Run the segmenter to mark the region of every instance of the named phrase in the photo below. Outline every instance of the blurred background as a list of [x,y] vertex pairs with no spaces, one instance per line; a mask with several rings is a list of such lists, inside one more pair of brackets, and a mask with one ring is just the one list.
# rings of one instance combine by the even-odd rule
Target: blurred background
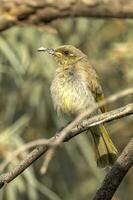
[[[81,49],[84,53],[88,55],[90,62],[95,68],[100,77],[100,79],[105,95],[108,96],[121,90],[132,86],[133,80],[133,21],[129,20],[103,20],[79,18],[77,19],[55,20],[51,29],[43,30],[43,28],[29,27],[15,27],[0,33],[0,129],[0,173],[2,174],[8,171],[28,154],[28,151],[24,152],[5,167],[3,167],[3,162],[9,159],[13,151],[22,145],[36,139],[52,137],[58,129],[67,123],[67,119],[62,116],[58,116],[53,108],[49,89],[56,66],[56,63],[50,55],[42,53],[38,53],[37,49],[42,46],[47,47],[54,47],[64,44],[71,44]],[[43,199],[48,200],[87,200],[92,198],[100,185],[106,173],[105,169],[98,169],[94,160],[94,156],[89,135],[81,134],[68,143],[65,144],[57,150],[55,155],[50,164],[47,172],[44,176],[40,174],[40,169],[43,161],[43,157],[41,158],[0,192],[0,200],[23,200],[39,200]],[[120,153],[133,135],[132,116],[131,116],[111,122],[106,125],[112,138]],[[117,199],[128,200],[132,200],[132,196],[133,182],[133,172],[129,171],[116,194]],[[132,96],[127,96],[108,106],[110,110],[127,104],[132,101]]]

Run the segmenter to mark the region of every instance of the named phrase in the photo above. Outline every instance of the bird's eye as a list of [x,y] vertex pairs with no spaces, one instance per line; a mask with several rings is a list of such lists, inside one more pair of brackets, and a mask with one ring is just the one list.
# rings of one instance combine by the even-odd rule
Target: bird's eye
[[63,52],[65,56],[68,56],[69,55],[69,51],[66,50]]

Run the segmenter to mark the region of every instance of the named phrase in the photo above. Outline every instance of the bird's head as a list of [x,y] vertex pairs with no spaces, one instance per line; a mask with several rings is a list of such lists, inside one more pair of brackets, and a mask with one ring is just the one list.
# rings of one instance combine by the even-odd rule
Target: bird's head
[[86,57],[85,54],[75,47],[71,45],[64,45],[53,49],[54,48],[46,48],[42,47],[38,49],[38,51],[42,51],[47,52],[50,54],[51,54],[56,57],[57,60],[60,64],[65,65],[70,65],[78,61],[79,60],[80,60],[84,57]]

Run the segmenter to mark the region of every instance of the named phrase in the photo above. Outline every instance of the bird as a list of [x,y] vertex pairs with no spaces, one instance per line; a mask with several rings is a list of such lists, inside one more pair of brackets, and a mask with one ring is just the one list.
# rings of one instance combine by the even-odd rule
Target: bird
[[[94,68],[90,63],[88,57],[79,49],[71,45],[62,45],[55,48],[49,48],[41,47],[37,50],[40,51],[47,52],[54,56],[57,61],[57,66],[51,85],[50,89],[54,107],[58,113],[63,113],[67,115],[76,116],[80,114],[85,110],[92,107],[92,106],[97,105],[99,101],[104,99],[104,95],[99,79],[99,77]],[[96,162],[98,167],[103,168],[113,165],[117,157],[118,153],[117,149],[113,143],[104,125],[100,123],[100,125],[90,128],[91,133],[93,140],[93,145],[95,154]],[[97,113],[102,113],[106,112],[106,107],[102,105],[99,109]]]

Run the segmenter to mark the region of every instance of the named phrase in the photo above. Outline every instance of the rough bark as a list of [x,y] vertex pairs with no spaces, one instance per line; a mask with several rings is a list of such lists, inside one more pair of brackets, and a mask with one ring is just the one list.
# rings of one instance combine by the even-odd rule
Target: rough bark
[[112,168],[107,174],[103,182],[101,187],[100,188],[97,192],[93,200],[111,200],[111,199],[113,196],[118,187],[128,171],[132,166],[133,164],[133,137],[131,140],[125,148],[122,153],[119,157],[116,162]]
[[54,20],[63,18],[72,17],[77,17],[81,16],[88,17],[95,17],[102,18],[106,17],[115,18],[133,18],[133,1],[131,0],[116,0],[118,1],[110,0],[62,0],[8,0],[1,0],[0,5],[0,31],[2,31],[15,25],[28,25],[43,26],[48,24]]

